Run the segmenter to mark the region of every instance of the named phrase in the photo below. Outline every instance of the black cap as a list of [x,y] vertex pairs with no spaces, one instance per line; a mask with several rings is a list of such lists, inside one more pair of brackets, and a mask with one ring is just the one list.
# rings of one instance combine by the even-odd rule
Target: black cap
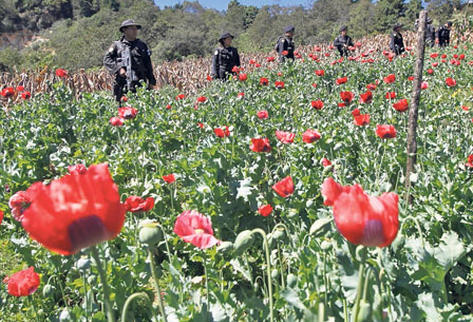
[[218,40],[220,42],[222,42],[224,39],[229,38],[229,37],[233,39],[234,37],[233,35],[228,32],[226,32],[222,34]]
[[339,32],[345,31],[349,28],[345,25],[343,26],[339,29]]
[[396,23],[393,27],[393,31],[395,31],[397,29],[402,27],[403,25],[399,23]]
[[450,27],[452,26],[452,22],[450,21],[449,20],[446,24]]
[[123,28],[129,27],[132,26],[136,26],[138,30],[142,28],[142,26],[136,23],[135,22],[134,20],[130,19],[127,20],[123,21],[119,29],[121,33],[122,31],[123,33]]
[[290,25],[286,27],[285,26],[284,31],[286,33],[293,32],[295,31],[295,27],[291,25]]

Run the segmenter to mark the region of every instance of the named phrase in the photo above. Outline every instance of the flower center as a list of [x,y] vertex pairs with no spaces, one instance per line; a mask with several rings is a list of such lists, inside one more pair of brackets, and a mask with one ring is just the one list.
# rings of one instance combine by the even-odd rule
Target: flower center
[[71,245],[71,252],[75,253],[81,249],[88,247],[109,239],[110,234],[100,218],[96,215],[92,214],[92,215],[78,219],[71,223],[68,227],[68,233]]
[[204,232],[204,230],[202,229],[194,229],[195,234],[203,234]]
[[363,232],[363,236],[361,242],[362,245],[369,246],[378,246],[384,243],[383,228],[382,224],[380,220],[368,220],[365,224],[365,226]]

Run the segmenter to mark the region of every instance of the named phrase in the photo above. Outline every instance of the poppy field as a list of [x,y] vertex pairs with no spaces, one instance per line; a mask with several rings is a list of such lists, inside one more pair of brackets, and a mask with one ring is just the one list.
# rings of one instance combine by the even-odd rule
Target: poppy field
[[[8,321],[471,321],[473,317],[473,144],[472,44],[468,43],[444,49],[434,48],[426,52],[419,112],[417,140],[418,152],[414,173],[405,178],[408,111],[413,84],[414,53],[410,50],[402,57],[360,46],[352,59],[340,60],[332,49],[315,47],[288,64],[263,66],[254,58],[225,83],[213,81],[196,96],[187,96],[170,87],[155,91],[142,90],[123,98],[123,107],[118,110],[109,93],[99,92],[84,93],[78,101],[59,76],[48,93],[27,96],[18,104],[5,105],[0,120],[0,279],[0,320]],[[5,100],[25,90],[18,87],[2,91]],[[405,188],[406,179],[412,182],[408,192]]]

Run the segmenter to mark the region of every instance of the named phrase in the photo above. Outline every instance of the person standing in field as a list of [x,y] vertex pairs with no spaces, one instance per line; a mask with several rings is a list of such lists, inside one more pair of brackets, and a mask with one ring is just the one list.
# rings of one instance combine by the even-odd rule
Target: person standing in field
[[119,29],[123,35],[118,41],[114,41],[104,57],[103,62],[104,66],[114,78],[113,93],[116,101],[120,102],[123,94],[129,91],[135,92],[141,81],[147,81],[149,90],[156,85],[156,80],[153,73],[153,69],[151,59],[151,52],[143,41],[137,38],[138,32],[142,26],[131,20],[125,20],[121,25]]
[[240,59],[237,48],[231,46],[234,36],[227,32],[222,34],[218,40],[221,46],[215,50],[212,61],[212,66],[211,77],[217,79],[226,80],[229,74],[234,72],[232,71],[235,66],[238,67],[240,66]]

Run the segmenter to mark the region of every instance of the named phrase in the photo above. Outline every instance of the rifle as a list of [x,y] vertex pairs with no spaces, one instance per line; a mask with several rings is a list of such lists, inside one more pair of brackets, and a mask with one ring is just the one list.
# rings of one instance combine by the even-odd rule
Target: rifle
[[125,69],[126,67],[126,73],[127,91],[130,91],[132,88],[132,82],[137,80],[136,79],[136,75],[132,68],[131,55],[129,46],[125,46],[125,49],[122,53],[122,61],[124,64]]

